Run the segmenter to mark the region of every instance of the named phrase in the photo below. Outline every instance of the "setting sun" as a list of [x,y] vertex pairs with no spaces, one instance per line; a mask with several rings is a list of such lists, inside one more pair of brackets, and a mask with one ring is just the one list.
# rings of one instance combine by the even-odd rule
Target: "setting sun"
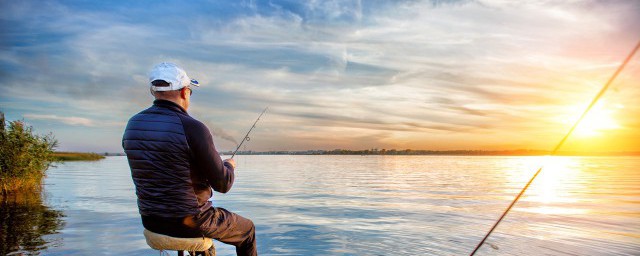
[[598,104],[589,112],[576,128],[574,132],[576,136],[581,137],[590,137],[602,135],[605,131],[619,129],[620,127],[614,116],[616,109],[612,108],[606,108],[599,104]]

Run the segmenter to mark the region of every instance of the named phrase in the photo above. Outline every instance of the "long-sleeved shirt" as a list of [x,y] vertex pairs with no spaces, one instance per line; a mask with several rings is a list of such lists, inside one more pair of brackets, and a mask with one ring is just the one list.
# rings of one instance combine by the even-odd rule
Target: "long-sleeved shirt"
[[149,230],[169,235],[186,237],[197,236],[193,225],[185,225],[185,217],[197,222],[197,216],[212,207],[211,199],[213,190],[223,193],[230,191],[234,181],[234,170],[230,164],[223,162],[216,149],[210,131],[204,124],[188,115],[186,111],[172,101],[156,100],[151,107],[137,114],[130,119],[123,137],[123,147],[127,155],[138,198],[138,205],[143,224]]

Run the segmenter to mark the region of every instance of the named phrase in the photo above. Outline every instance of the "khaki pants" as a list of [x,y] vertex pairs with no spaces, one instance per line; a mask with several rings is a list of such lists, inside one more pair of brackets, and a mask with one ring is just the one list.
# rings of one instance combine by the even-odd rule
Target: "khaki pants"
[[237,255],[242,256],[253,256],[257,255],[257,251],[255,235],[255,227],[252,221],[239,215],[222,208],[217,207],[213,207],[195,217],[195,221],[204,236],[212,238],[221,242],[235,246]]

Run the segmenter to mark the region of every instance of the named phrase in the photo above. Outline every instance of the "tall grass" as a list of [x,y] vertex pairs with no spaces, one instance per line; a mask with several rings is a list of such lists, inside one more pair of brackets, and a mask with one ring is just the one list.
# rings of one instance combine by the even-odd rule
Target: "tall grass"
[[72,152],[54,152],[53,154],[53,158],[57,161],[91,161],[100,160],[105,158],[105,156],[95,153]]
[[24,189],[26,190],[39,189],[46,170],[54,159],[52,155],[53,149],[57,146],[57,142],[52,134],[40,136],[33,133],[32,127],[26,125],[21,121],[11,121],[5,124],[4,114],[0,112],[0,185],[3,195],[9,192]]

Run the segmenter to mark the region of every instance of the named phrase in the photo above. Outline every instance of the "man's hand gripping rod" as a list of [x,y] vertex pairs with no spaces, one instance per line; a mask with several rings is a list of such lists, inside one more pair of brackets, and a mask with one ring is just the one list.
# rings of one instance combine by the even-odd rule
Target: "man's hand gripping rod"
[[252,126],[247,133],[241,142],[237,147],[233,154],[232,153],[231,159],[233,159],[233,158],[241,146],[245,141],[249,141],[250,139],[249,135],[253,128],[255,128],[255,127],[257,123],[265,112],[267,111],[268,107],[266,107],[255,121]]

